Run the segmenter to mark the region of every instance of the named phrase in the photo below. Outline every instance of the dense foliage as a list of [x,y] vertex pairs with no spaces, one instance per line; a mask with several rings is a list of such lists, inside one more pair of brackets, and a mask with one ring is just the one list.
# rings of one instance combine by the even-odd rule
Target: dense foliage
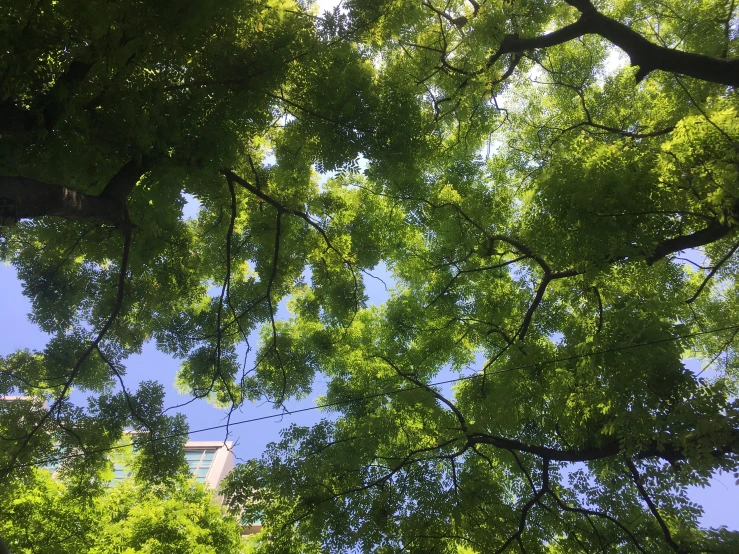
[[[166,486],[148,487],[130,479],[105,488],[93,497],[82,499],[74,484],[58,478],[54,479],[48,470],[40,469],[29,473],[24,480],[16,482],[3,492],[3,510],[0,514],[0,534],[13,554],[131,554],[136,553],[159,554],[237,554],[247,552],[248,544],[241,536],[241,527],[235,518],[225,516],[222,508],[215,500],[213,493],[202,485],[181,479]],[[99,478],[107,481],[111,476],[102,471]]]
[[[16,266],[40,329],[54,336],[43,352],[16,352],[3,358],[0,392],[36,397],[36,405],[10,401],[1,406],[1,477],[21,479],[32,463],[62,445],[69,472],[80,478],[106,462],[102,449],[118,440],[124,426],[138,427],[149,482],[165,481],[179,459],[183,422],[161,412],[161,387],[149,382],[136,392],[126,389],[124,361],[150,340],[183,362],[176,381],[183,390],[227,408],[266,398],[278,406],[311,393],[318,374],[325,382],[326,421],[311,428],[294,426],[259,459],[236,468],[227,490],[236,511],[266,524],[259,548],[266,552],[458,552],[641,552],[734,551],[737,533],[701,529],[686,489],[739,466],[739,293],[739,217],[738,22],[735,3],[716,0],[565,0],[463,1],[349,0],[335,11],[316,17],[301,3],[242,0],[222,2],[2,2],[0,65],[0,200],[3,258]],[[374,306],[365,287],[380,267],[391,274],[390,299]],[[186,194],[200,202],[197,220],[181,216]],[[71,388],[91,394],[87,410],[69,402]],[[276,309],[285,299],[292,316],[280,321]],[[700,372],[685,366],[690,357],[700,360]],[[240,357],[256,341],[256,353]]]

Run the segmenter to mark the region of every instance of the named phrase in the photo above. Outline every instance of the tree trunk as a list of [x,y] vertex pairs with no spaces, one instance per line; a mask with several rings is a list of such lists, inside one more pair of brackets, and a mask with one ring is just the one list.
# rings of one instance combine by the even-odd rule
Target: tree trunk
[[54,216],[75,220],[98,221],[116,226],[122,223],[124,216],[124,210],[127,198],[145,171],[134,162],[128,162],[110,180],[101,194],[97,196],[82,193],[57,184],[51,184],[28,178],[16,176],[0,176],[0,222],[17,221],[21,219],[48,216]]
[[112,197],[92,196],[72,190],[60,185],[46,183],[23,177],[0,177],[0,214],[4,221],[45,216],[58,216],[67,219],[99,221],[117,225],[122,221],[122,204]]

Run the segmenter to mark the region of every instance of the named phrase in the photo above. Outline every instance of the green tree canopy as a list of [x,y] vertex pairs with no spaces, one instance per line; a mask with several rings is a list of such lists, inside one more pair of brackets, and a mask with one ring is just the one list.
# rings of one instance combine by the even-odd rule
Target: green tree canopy
[[[248,544],[241,536],[241,528],[235,518],[226,516],[211,492],[201,485],[182,478],[165,486],[149,487],[130,479],[102,489],[94,498],[79,498],[75,484],[55,477],[46,469],[36,469],[24,479],[3,490],[3,510],[0,514],[0,533],[13,554],[121,554],[145,553],[150,554],[237,554],[247,552]],[[110,472],[102,471],[98,478],[104,480],[111,479]]]
[[[319,18],[301,3],[237,0],[226,2],[40,2],[32,6],[4,0],[0,128],[0,194],[4,219],[2,256],[16,267],[40,328],[53,336],[43,352],[16,352],[3,358],[2,389],[35,397],[35,408],[2,419],[2,476],[16,476],[55,445],[86,456],[68,458],[77,476],[105,461],[88,446],[114,444],[127,424],[160,438],[182,432],[183,423],[161,413],[161,388],[150,382],[134,393],[125,387],[125,360],[150,340],[183,362],[176,380],[182,389],[226,408],[266,398],[278,406],[311,393],[318,374],[326,383],[327,420],[311,428],[294,426],[264,456],[237,468],[227,490],[236,510],[265,522],[262,551],[472,552],[643,552],[732,551],[732,532],[702,530],[686,489],[739,466],[738,341],[739,158],[737,18],[735,2],[679,0],[448,1],[352,0]],[[146,441],[154,483],[176,467],[180,441]],[[365,284],[379,263],[389,268],[394,282],[389,300],[378,307],[369,302]],[[196,221],[181,217],[185,194],[201,202]],[[68,401],[72,387],[92,394],[86,411]],[[237,355],[258,332],[256,355],[243,365]],[[699,358],[705,374],[688,370],[687,357]],[[285,300],[292,315],[279,321],[275,310]],[[23,403],[5,403],[4,412],[23,409]]]

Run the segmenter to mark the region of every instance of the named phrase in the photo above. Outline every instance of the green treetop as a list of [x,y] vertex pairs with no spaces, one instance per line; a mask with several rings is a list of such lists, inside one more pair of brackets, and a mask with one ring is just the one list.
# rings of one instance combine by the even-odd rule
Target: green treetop
[[[97,433],[113,443],[128,424],[162,438],[182,429],[182,423],[161,414],[161,389],[151,382],[136,392],[125,389],[124,361],[149,340],[183,361],[176,381],[185,391],[226,407],[267,398],[277,406],[311,393],[317,374],[328,383],[322,403],[332,405],[324,422],[311,428],[293,426],[263,457],[238,467],[227,489],[236,510],[264,522],[263,552],[425,552],[679,552],[732,550],[735,533],[703,530],[686,490],[722,470],[736,472],[739,451],[737,237],[739,222],[736,7],[733,2],[431,1],[354,1],[318,18],[301,5],[249,1],[168,5],[122,1],[83,10],[72,2],[6,8],[0,163],[4,258],[16,266],[40,328],[54,336],[44,351],[13,353],[4,359],[1,386],[39,399],[19,418],[2,417],[4,474],[11,477],[56,444],[82,454]],[[151,481],[165,480],[182,443],[148,441]],[[394,279],[390,299],[380,306],[371,305],[364,285],[381,262]],[[253,363],[242,366],[236,355],[255,331],[260,339]],[[92,392],[91,408],[82,411],[67,400],[72,387]],[[198,219],[182,221],[184,194],[200,200]],[[103,457],[73,457],[77,474]],[[685,367],[689,356],[711,370],[699,376]],[[292,316],[279,321],[275,308],[287,298]],[[446,387],[432,385],[450,374],[466,378]]]
[[[3,510],[0,514],[0,534],[13,554],[120,554],[146,553],[151,554],[236,554],[248,552],[248,542],[241,537],[241,527],[235,518],[224,515],[223,509],[216,501],[212,491],[183,477],[165,486],[149,487],[130,479],[106,488],[93,498],[80,498],[75,492],[75,485],[52,477],[51,473],[42,469],[32,471],[22,482],[17,482],[3,493]],[[102,479],[111,478],[105,471],[98,476]]]

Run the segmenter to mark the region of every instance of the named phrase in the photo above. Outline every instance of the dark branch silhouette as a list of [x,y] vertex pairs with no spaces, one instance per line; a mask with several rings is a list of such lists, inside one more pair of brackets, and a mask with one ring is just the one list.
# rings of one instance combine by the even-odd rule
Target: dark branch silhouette
[[12,219],[16,221],[27,218],[35,218],[45,216],[54,216],[72,220],[87,220],[119,226],[124,222],[124,209],[126,199],[145,172],[145,168],[133,162],[128,162],[111,178],[100,195],[90,195],[56,184],[42,182],[34,179],[16,176],[0,176],[0,200],[3,219]]

